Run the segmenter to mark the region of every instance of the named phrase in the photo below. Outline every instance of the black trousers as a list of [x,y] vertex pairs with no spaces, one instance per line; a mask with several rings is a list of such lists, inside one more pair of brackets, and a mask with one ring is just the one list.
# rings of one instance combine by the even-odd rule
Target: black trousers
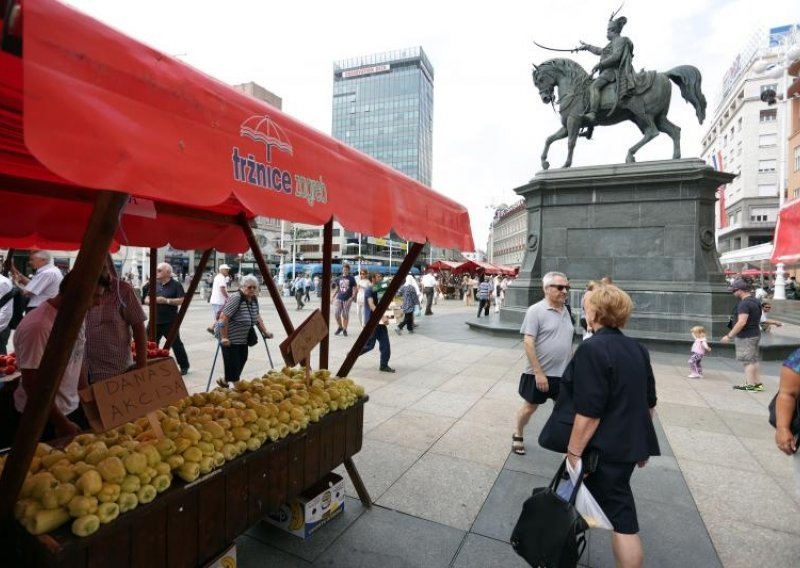
[[403,329],[403,327],[407,327],[408,330],[412,332],[415,327],[414,322],[414,311],[404,313],[404,318],[402,322],[398,326],[399,329]]
[[490,299],[482,299],[479,302],[478,310],[477,314],[479,318],[481,314],[482,309],[487,317],[489,314],[490,303]]
[[233,344],[221,347],[223,359],[225,379],[228,382],[235,382],[239,380],[249,354],[249,348],[247,344]]
[[[177,364],[181,370],[188,369],[190,366],[187,354],[183,343],[178,332],[173,343],[172,348]],[[172,326],[172,322],[168,322],[166,323],[158,323],[156,326],[156,343],[160,344],[162,338],[166,337]]]
[[11,332],[11,328],[7,326],[0,334],[0,355],[7,355],[7,346],[10,336]]
[[426,301],[425,310],[425,315],[431,315],[432,313],[431,308],[435,289],[432,287],[424,287],[423,291],[425,296]]

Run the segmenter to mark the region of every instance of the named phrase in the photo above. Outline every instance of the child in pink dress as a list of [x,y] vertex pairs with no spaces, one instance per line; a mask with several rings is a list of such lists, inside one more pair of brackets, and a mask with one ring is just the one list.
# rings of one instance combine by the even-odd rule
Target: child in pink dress
[[705,354],[711,350],[706,338],[706,330],[701,326],[695,326],[690,330],[694,340],[691,350],[691,356],[689,360],[690,373],[687,378],[703,378],[702,361]]

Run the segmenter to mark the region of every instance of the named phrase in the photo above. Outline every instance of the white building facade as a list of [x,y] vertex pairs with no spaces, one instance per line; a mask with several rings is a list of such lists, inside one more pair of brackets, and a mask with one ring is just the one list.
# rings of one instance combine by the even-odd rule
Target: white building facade
[[527,230],[527,212],[524,199],[509,206],[503,206],[497,209],[491,225],[487,246],[488,256],[488,262],[493,264],[520,267],[524,255]]
[[[723,80],[721,99],[714,112],[712,122],[702,141],[702,158],[717,169],[738,175],[731,183],[719,188],[716,212],[716,230],[717,246],[722,264],[727,268],[739,270],[750,265],[759,266],[765,262],[767,269],[769,255],[763,245],[772,242],[780,204],[779,188],[786,186],[779,178],[781,159],[786,147],[783,131],[785,104],[769,104],[762,99],[762,93],[769,90],[780,92],[781,75],[764,71],[767,62],[778,57],[778,48],[767,34],[756,34],[744,51],[737,56]],[[752,249],[751,255],[744,249]]]

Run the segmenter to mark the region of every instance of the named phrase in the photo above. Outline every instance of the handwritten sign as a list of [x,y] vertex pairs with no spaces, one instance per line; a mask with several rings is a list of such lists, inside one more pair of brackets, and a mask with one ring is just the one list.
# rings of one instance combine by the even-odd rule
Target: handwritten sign
[[291,367],[309,358],[311,352],[321,340],[329,334],[328,327],[320,310],[317,309],[290,335],[280,344],[281,353],[287,365]]
[[181,398],[187,397],[188,393],[175,361],[171,357],[148,362],[147,367],[133,371],[95,383],[80,393],[86,415],[94,431],[105,431],[153,412]]

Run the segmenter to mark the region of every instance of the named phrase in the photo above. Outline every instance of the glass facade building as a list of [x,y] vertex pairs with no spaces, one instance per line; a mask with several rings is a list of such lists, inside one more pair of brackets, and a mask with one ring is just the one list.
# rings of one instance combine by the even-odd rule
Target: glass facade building
[[337,61],[333,64],[333,89],[332,136],[430,187],[432,177],[433,68],[421,46]]

